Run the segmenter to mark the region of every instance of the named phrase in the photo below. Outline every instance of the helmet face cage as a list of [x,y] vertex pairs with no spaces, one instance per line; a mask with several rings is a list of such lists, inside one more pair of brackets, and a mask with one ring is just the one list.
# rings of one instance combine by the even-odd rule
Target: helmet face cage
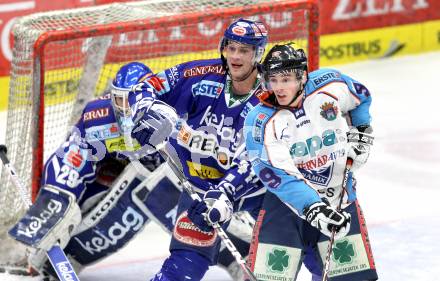
[[132,86],[136,85],[141,79],[149,74],[151,75],[152,71],[145,65],[139,62],[133,62],[125,65],[120,68],[116,75],[114,80],[112,81],[110,93],[112,101],[112,104],[116,114],[123,117],[131,117],[131,112],[130,107],[126,106],[128,99],[128,94]]
[[241,18],[229,25],[229,27],[225,30],[224,35],[220,42],[219,50],[221,54],[223,54],[224,48],[228,45],[229,41],[234,41],[243,44],[253,46],[255,51],[254,59],[254,63],[260,62],[264,53],[267,42],[267,30],[263,23]]
[[295,73],[295,77],[299,82],[301,80],[305,71],[307,71],[307,58],[303,49],[295,49],[289,44],[284,45],[276,45],[270,50],[265,59],[262,66],[265,87],[269,90],[271,88],[269,84],[269,76],[281,73]]
[[112,105],[116,113],[123,116],[127,116],[131,115],[131,111],[130,108],[125,106],[126,105],[126,101],[128,101],[128,96],[129,90],[112,87],[111,91],[111,95]]

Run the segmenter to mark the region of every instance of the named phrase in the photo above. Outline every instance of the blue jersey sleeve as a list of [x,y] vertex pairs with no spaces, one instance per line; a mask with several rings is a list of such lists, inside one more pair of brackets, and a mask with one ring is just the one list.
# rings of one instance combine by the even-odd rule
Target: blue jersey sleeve
[[353,126],[365,125],[370,124],[371,120],[371,116],[369,110],[372,100],[369,90],[365,86],[359,82],[345,75],[341,75],[347,85],[351,93],[359,99],[359,104],[353,109],[349,111],[350,118]]
[[327,68],[323,68],[309,73],[309,78],[306,87],[306,95],[312,95],[312,94],[320,91],[327,92],[336,97],[339,101],[341,111],[348,114],[351,121],[351,125],[355,126],[371,124],[371,116],[369,112],[369,108],[372,100],[369,90],[361,83],[350,77],[336,70]]
[[[266,128],[270,123],[271,116],[275,113],[273,109],[259,105],[250,112],[247,117],[245,123],[244,132],[247,151],[254,171],[270,192],[274,193],[285,203],[292,207],[302,216],[304,209],[312,204],[321,200],[318,194],[307,182],[302,176],[295,166],[292,160],[287,146],[273,138],[266,133]],[[269,157],[269,155],[277,155],[275,159]]]
[[191,91],[187,91],[188,83],[185,82],[189,79],[185,79],[184,75],[188,62],[184,64],[178,65],[167,69],[158,73],[154,76],[145,81],[146,87],[150,87],[152,88],[156,98],[163,101],[176,109],[176,111],[179,115],[183,115],[190,110],[193,104],[193,98]]
[[96,163],[100,158],[104,158],[106,152],[106,148],[101,142],[97,141],[91,143],[84,140],[84,130],[82,118],[72,130],[70,135],[64,143],[58,148],[56,152],[49,157],[45,164],[41,185],[52,185],[66,190],[73,193],[79,201],[85,189],[85,184],[94,181],[96,177]]

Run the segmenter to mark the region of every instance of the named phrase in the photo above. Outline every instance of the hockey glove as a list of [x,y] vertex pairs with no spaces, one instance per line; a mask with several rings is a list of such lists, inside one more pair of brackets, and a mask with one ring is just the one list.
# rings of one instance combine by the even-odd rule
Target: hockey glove
[[204,231],[212,231],[212,224],[217,223],[221,223],[227,221],[231,218],[233,211],[233,207],[231,202],[227,196],[223,191],[217,190],[210,190],[206,192],[202,201],[194,200],[188,210],[188,218],[200,229]]
[[167,140],[167,139],[173,131],[178,118],[175,110],[164,102],[157,100],[152,100],[154,101],[142,102],[144,105],[138,108],[134,116],[134,127],[132,133],[132,137],[136,139],[142,147],[146,145],[157,149],[157,146]]
[[366,163],[368,159],[370,151],[370,148],[373,144],[374,137],[372,135],[372,127],[368,125],[364,125],[360,126],[351,128],[347,135],[348,142],[349,146],[348,153],[348,158],[353,159],[353,163],[351,168],[352,172],[356,170]]
[[332,207],[326,202],[318,202],[313,204],[309,207],[304,210],[304,213],[308,222],[313,226],[320,230],[326,236],[330,237],[333,227],[335,230],[335,240],[346,236],[350,229],[351,219],[351,215],[348,213],[343,211],[339,212]]

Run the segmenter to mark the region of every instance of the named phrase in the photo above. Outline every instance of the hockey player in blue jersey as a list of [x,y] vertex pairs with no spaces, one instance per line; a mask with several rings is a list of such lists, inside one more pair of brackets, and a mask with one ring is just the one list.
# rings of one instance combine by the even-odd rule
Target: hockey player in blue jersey
[[[60,243],[77,271],[87,265],[94,263],[115,252],[127,243],[151,218],[143,211],[148,203],[140,197],[137,202],[132,199],[143,190],[147,190],[146,184],[140,184],[146,176],[154,171],[163,161],[158,153],[150,154],[134,159],[135,154],[140,146],[130,135],[132,128],[131,118],[128,106],[125,106],[130,87],[153,72],[142,63],[134,62],[123,66],[118,72],[108,92],[86,105],[78,121],[69,134],[66,141],[46,161],[39,194],[35,202],[23,217],[9,232],[13,238],[29,246],[34,249],[28,260],[33,269],[45,275],[51,270],[46,261],[45,252],[56,243]],[[131,159],[136,161],[136,170],[126,168]],[[176,189],[176,194],[181,193]]]
[[170,246],[170,255],[164,262],[160,271],[152,280],[194,280],[201,280],[210,265],[216,265],[220,241],[210,224],[217,222],[222,223],[225,228],[234,210],[247,209],[256,216],[265,190],[258,178],[251,173],[250,164],[246,159],[238,157],[240,150],[243,146],[242,129],[247,113],[260,102],[255,94],[262,91],[257,66],[262,57],[267,41],[267,32],[263,23],[245,19],[239,19],[228,26],[220,43],[221,58],[186,62],[160,72],[135,87],[129,97],[135,125],[133,135],[141,145],[157,148],[164,140],[163,128],[173,127],[176,119],[167,108],[168,105],[175,109],[182,121],[177,124],[178,131],[169,140],[169,154],[178,156],[183,173],[204,200],[194,202],[189,195],[183,192],[179,200],[177,219]]
[[[173,175],[158,153],[144,154],[136,140],[130,138],[133,125],[127,99],[131,87],[152,74],[151,70],[142,63],[132,62],[121,67],[112,83],[109,91],[99,98],[88,103],[66,141],[60,147],[46,162],[39,196],[34,204],[14,228],[10,232],[14,238],[35,249],[29,258],[29,263],[33,269],[48,277],[54,274],[46,261],[45,252],[55,243],[60,243],[77,271],[116,252],[124,246],[152,220],[159,223],[168,233],[172,231],[175,221],[175,211],[180,193],[179,180]],[[228,269],[234,279],[238,280],[234,271],[234,265],[227,251],[222,251],[221,265]],[[244,235],[235,231],[237,241],[241,243],[243,251],[247,251],[250,239],[239,239]],[[239,218],[247,218],[245,214]]]
[[[353,160],[351,171],[355,171],[366,163],[373,140],[369,110],[371,99],[368,89],[357,81],[333,69],[322,69],[308,73],[306,57],[302,49],[296,49],[290,44],[273,46],[263,62],[264,79],[267,91],[260,95],[261,103],[248,114],[245,124],[246,147],[254,170],[268,189],[256,226],[250,252],[252,269],[259,280],[295,280],[302,261],[314,272],[313,280],[320,280],[331,230],[335,228],[335,243],[329,275],[331,281],[376,280],[377,275],[368,237],[365,221],[356,196],[356,181],[350,171],[346,190],[341,189],[347,157]],[[342,211],[336,210],[343,191]],[[307,252],[315,254],[304,257]]]

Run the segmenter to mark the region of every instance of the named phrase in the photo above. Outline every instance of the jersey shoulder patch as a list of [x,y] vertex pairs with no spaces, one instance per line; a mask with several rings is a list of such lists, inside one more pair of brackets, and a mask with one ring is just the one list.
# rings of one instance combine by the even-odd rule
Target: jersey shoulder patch
[[306,95],[310,94],[323,87],[333,82],[344,82],[342,75],[339,71],[332,69],[325,68],[314,71],[310,73],[309,74],[308,80],[306,86]]

